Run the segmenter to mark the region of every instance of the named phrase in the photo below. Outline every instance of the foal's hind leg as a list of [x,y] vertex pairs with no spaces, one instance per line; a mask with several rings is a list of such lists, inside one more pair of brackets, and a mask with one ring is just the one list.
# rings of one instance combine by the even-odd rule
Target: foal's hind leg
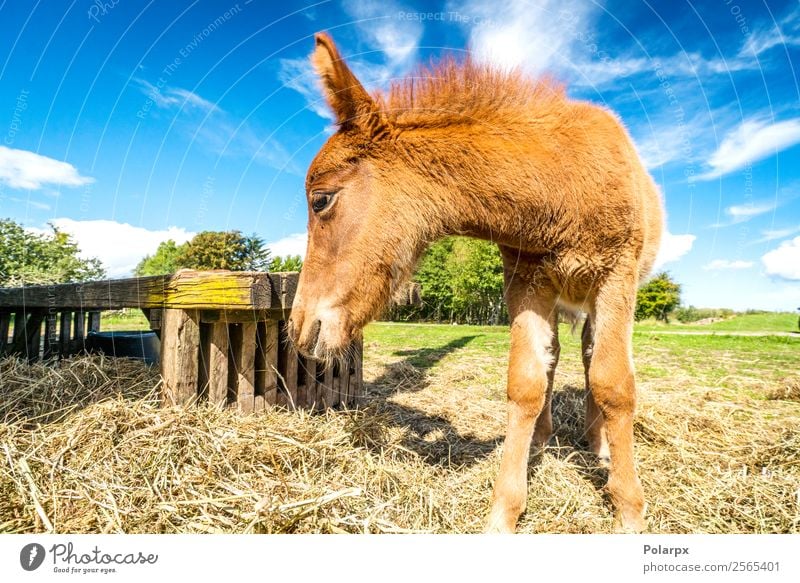
[[553,433],[552,406],[552,396],[554,377],[560,354],[560,344],[558,336],[558,312],[554,308],[551,315],[552,319],[550,324],[552,331],[552,339],[550,347],[551,356],[549,360],[549,364],[547,374],[547,386],[544,406],[536,422],[532,442],[535,447],[542,447],[548,442]]
[[584,432],[589,444],[590,449],[599,459],[601,465],[606,466],[610,463],[610,456],[604,418],[602,412],[595,401],[590,388],[589,375],[593,345],[593,332],[591,324],[591,316],[587,315],[582,332],[582,357],[585,375],[586,401]]
[[643,515],[644,501],[642,488],[635,468],[633,444],[633,419],[636,397],[632,353],[632,327],[637,278],[635,272],[624,276],[616,275],[609,278],[598,292],[593,310],[594,344],[588,374],[589,385],[595,402],[604,417],[610,455],[610,465],[607,489],[615,508],[618,526],[625,531],[641,532],[645,526]]
[[[549,295],[532,297],[526,293],[524,284],[518,280],[510,282],[508,289],[508,306],[512,318],[511,345],[508,373],[508,428],[504,444],[500,469],[495,485],[492,505],[487,525],[487,532],[514,532],[519,515],[525,510],[527,496],[528,457],[535,424],[545,404],[548,382],[548,374],[553,358],[552,352],[554,299]],[[548,428],[544,422],[540,428],[549,432],[551,428],[551,421]]]

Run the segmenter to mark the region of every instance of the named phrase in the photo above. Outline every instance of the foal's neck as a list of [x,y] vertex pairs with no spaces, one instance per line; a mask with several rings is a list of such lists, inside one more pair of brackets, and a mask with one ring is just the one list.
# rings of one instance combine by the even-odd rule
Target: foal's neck
[[534,165],[536,144],[528,143],[521,147],[517,141],[501,135],[488,138],[484,134],[466,135],[457,139],[428,130],[420,132],[409,145],[408,156],[418,175],[422,175],[418,193],[413,194],[418,204],[423,203],[435,229],[431,238],[448,235],[464,235],[493,241],[509,246],[527,249],[539,248],[538,240],[549,237],[549,231],[553,230],[554,207],[558,204],[544,186],[542,169]]

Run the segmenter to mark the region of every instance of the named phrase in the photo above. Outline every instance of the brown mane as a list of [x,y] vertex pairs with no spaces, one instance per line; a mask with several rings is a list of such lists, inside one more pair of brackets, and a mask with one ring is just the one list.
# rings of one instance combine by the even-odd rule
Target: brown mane
[[447,57],[438,62],[419,67],[409,78],[393,82],[387,92],[375,92],[375,98],[381,110],[394,126],[404,129],[426,127],[436,128],[477,123],[514,124],[522,112],[530,113],[533,109],[544,115],[552,105],[563,104],[566,96],[563,86],[550,78],[531,78],[519,69],[504,71],[490,66],[477,63],[468,57],[460,61],[453,57]]

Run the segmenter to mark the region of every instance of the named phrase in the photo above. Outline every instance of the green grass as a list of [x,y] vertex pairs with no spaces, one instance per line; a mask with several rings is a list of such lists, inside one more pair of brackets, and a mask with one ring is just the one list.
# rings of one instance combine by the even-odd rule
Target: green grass
[[[661,327],[654,331],[637,327],[634,336],[634,358],[639,382],[655,384],[666,389],[689,386],[692,390],[716,389],[732,397],[738,391],[757,399],[769,398],[765,387],[779,384],[786,378],[800,373],[800,336],[739,336],[722,334],[684,335],[658,333],[669,328]],[[493,360],[493,367],[483,367],[489,384],[502,391],[510,339],[509,328],[502,326],[459,326],[428,324],[407,324],[380,322],[368,325],[365,331],[365,350],[381,361],[392,362],[405,359],[409,365],[434,373],[445,370],[457,363],[463,367],[464,358],[477,364]],[[571,327],[562,323],[559,333],[561,352],[558,376],[565,376],[575,383],[582,370],[579,331],[572,332]]]
[[119,310],[104,312],[102,313],[100,331],[127,331],[148,330],[150,329],[148,320],[140,310],[136,309],[128,309],[124,310]]
[[636,330],[641,331],[655,331],[668,330],[691,331],[724,332],[761,332],[800,333],[798,329],[798,314],[787,312],[770,312],[766,313],[740,314],[728,319],[708,324],[698,324],[694,323],[684,324],[674,321],[667,324],[650,321],[637,323]]

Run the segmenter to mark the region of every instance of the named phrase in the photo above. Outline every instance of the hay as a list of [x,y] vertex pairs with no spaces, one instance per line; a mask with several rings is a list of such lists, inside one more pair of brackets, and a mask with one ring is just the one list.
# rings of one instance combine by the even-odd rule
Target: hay
[[[502,377],[504,358],[465,356],[455,363],[429,370],[417,368],[402,359],[387,363],[368,359],[364,366],[372,398],[363,410],[312,415],[275,410],[249,416],[210,407],[161,409],[158,403],[158,373],[132,361],[92,357],[70,359],[55,367],[2,360],[0,368],[0,532],[278,532],[477,532],[481,529],[498,465],[504,420]],[[648,515],[652,532],[800,532],[800,415],[796,403],[770,401],[733,403],[659,388],[644,384],[635,428],[640,471],[649,502]],[[577,367],[562,376],[553,400],[557,431],[549,447],[532,453],[528,509],[520,524],[521,532],[611,532],[612,520],[601,488],[607,474],[581,446],[583,400]],[[763,402],[784,409],[764,411]]]

